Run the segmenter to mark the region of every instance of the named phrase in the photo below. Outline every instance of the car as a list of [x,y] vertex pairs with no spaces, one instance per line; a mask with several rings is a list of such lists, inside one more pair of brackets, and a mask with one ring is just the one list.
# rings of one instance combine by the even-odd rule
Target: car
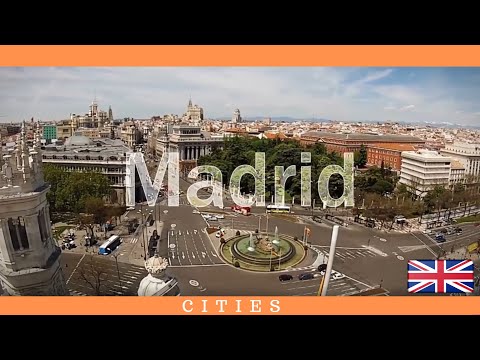
[[219,219],[215,216],[212,216],[208,219],[211,221],[216,221]]
[[345,275],[336,271],[332,271],[331,274],[331,279],[333,280],[337,280],[345,278]]
[[299,281],[300,280],[309,280],[314,278],[314,274],[312,273],[303,273],[298,276]]
[[209,219],[211,218],[211,215],[207,214],[202,214],[203,218],[208,220]]
[[129,207],[125,210],[130,211],[134,211],[135,209],[135,207]]
[[197,210],[193,210],[192,213],[195,214],[199,214],[201,213]]
[[435,241],[440,242],[438,243],[442,243],[446,241],[444,234],[441,233],[437,233],[435,237]]
[[220,219],[224,219],[225,218],[223,214],[219,214],[215,216],[217,217],[215,218]]
[[289,274],[283,274],[279,276],[279,280],[282,282],[284,281],[288,281],[293,280],[293,276]]

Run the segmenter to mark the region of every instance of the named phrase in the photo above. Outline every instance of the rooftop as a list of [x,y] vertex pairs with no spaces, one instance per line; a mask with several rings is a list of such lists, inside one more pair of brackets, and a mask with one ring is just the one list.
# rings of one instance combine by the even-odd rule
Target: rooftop
[[420,138],[409,135],[388,134],[382,135],[378,135],[359,133],[343,134],[345,133],[334,133],[319,131],[310,131],[303,134],[302,133],[302,137],[315,137],[327,139],[347,140],[358,141],[378,141],[376,140],[387,142],[414,142],[423,143],[424,141]]
[[416,150],[414,146],[410,144],[389,143],[388,143],[377,143],[369,145],[369,147],[374,148],[378,148],[390,150],[405,151],[414,151]]
[[465,169],[465,168],[460,162],[456,160],[452,160],[451,164],[451,168],[453,169],[462,170],[460,169]]
[[403,151],[402,153],[402,157],[405,157],[421,159],[423,161],[429,161],[427,160],[438,161],[451,162],[451,159],[440,154],[436,151],[426,150],[419,150],[417,151]]
[[[132,151],[119,139],[114,140],[106,138],[100,138],[102,139],[90,140],[90,144],[84,144],[88,141],[84,139],[74,142],[79,145],[64,144],[66,145],[58,145],[52,144],[44,146],[43,158],[53,158],[54,155],[58,158],[64,157],[72,157],[85,158],[88,156],[93,159],[100,157],[106,160],[113,157],[117,158],[120,157],[124,157],[126,153]],[[78,136],[74,136],[73,138]]]

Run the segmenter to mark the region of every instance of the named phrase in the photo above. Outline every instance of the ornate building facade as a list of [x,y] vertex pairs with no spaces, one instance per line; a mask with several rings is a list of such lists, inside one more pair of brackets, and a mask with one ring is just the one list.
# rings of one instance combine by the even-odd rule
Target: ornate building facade
[[196,167],[197,161],[201,156],[209,155],[215,148],[222,148],[224,143],[223,135],[215,136],[208,132],[202,131],[200,126],[194,126],[186,124],[180,124],[171,126],[171,134],[166,129],[157,139],[157,145],[156,149],[158,158],[162,156],[163,152],[170,151],[179,153],[179,170],[182,175],[187,174],[192,168]]
[[42,168],[42,161],[40,131],[38,124],[33,149],[28,148],[24,122],[22,128],[22,132],[16,147],[0,157],[1,166],[0,187],[0,284],[6,294],[27,296],[38,295],[69,295],[66,283],[60,264],[61,251],[53,238],[46,195],[49,189],[49,185],[45,183]]
[[188,104],[187,111],[184,117],[185,121],[197,123],[203,120],[204,120],[204,115],[203,108],[202,108],[195,104],[195,105],[192,104],[192,100],[190,99]]
[[102,128],[108,123],[113,121],[113,113],[111,107],[110,107],[108,112],[99,110],[97,101],[95,99],[91,104],[89,108],[89,112],[85,115],[81,115],[71,114],[70,118],[71,134],[75,133],[79,128]]

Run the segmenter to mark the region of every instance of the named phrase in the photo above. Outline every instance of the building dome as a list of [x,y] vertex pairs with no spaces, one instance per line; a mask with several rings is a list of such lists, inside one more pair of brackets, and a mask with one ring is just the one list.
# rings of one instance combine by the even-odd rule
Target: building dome
[[157,255],[155,255],[147,260],[145,263],[145,268],[149,273],[140,283],[138,290],[138,296],[178,296],[180,293],[177,280],[170,276],[166,275],[165,271],[168,266],[168,260]]
[[65,142],[65,146],[82,146],[93,145],[93,141],[89,138],[85,136],[81,135],[75,135],[73,136],[68,138]]

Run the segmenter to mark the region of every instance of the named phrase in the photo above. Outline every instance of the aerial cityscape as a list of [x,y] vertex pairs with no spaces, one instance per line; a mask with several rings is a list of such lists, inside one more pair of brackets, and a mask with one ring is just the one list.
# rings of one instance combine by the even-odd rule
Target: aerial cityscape
[[[480,155],[480,113],[475,96],[480,85],[480,70],[444,68],[35,68],[1,68],[0,73],[0,136],[2,140],[0,190],[0,295],[142,296],[246,295],[285,296],[419,296],[411,291],[408,267],[419,260],[472,260],[474,287],[460,295],[479,295]],[[337,166],[325,186],[336,206],[331,206],[320,189],[319,180],[331,165]],[[258,192],[257,154],[264,154],[264,192]],[[179,160],[159,179],[161,161],[174,153]],[[197,171],[202,166],[218,169],[219,177]],[[237,168],[249,165],[254,173],[238,176]],[[189,194],[195,186],[201,187],[194,202]],[[344,201],[346,193],[352,194],[352,202]],[[354,162],[350,168],[346,160],[350,154]],[[293,166],[295,171],[288,176],[286,168]],[[223,199],[220,205],[213,202],[214,197]],[[178,206],[172,206],[172,198],[178,198]],[[241,196],[249,205],[237,203]],[[443,293],[437,283],[434,293]],[[278,178],[276,167],[284,167]],[[347,181],[351,172],[353,189]]]

